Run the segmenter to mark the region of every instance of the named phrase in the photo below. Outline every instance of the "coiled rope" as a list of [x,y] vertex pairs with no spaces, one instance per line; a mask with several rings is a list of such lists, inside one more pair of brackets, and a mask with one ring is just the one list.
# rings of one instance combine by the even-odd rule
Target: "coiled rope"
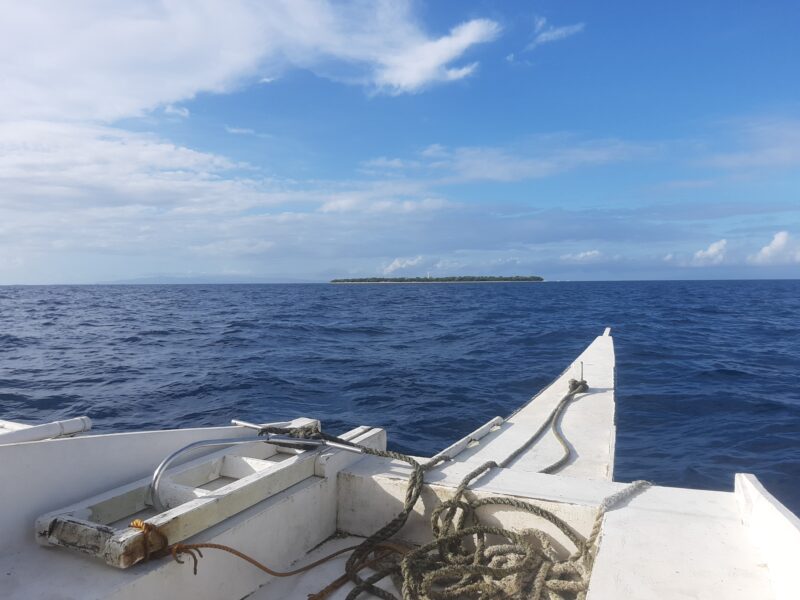
[[[321,439],[357,447],[365,454],[405,462],[412,467],[402,509],[397,516],[357,546],[342,549],[311,564],[289,572],[277,572],[233,548],[217,544],[175,544],[164,549],[179,563],[181,554],[186,553],[193,559],[195,575],[200,549],[213,548],[231,553],[272,575],[282,577],[306,571],[345,552],[353,551],[345,564],[345,575],[354,585],[346,600],[354,600],[366,592],[385,600],[399,600],[396,596],[376,584],[390,576],[402,593],[403,600],[445,600],[476,597],[483,599],[502,598],[545,600],[585,600],[603,518],[608,510],[650,486],[649,482],[637,481],[603,500],[599,507],[589,536],[585,539],[568,524],[553,513],[539,506],[514,498],[499,496],[471,500],[465,496],[469,485],[492,469],[506,466],[540,438],[548,428],[552,429],[564,450],[560,459],[540,471],[551,474],[567,463],[571,455],[570,445],[557,428],[561,417],[576,395],[588,389],[585,381],[570,380],[569,390],[539,429],[521,446],[499,464],[493,461],[486,462],[465,476],[452,497],[435,507],[431,518],[432,542],[411,550],[400,549],[388,540],[402,529],[422,493],[425,473],[449,458],[444,455],[423,465],[408,455],[365,447],[321,432],[316,425],[289,429],[272,427],[262,429],[259,434],[281,434],[303,439]],[[556,540],[542,529],[534,528],[518,531],[480,523],[476,510],[490,506],[508,507],[529,513],[548,522],[561,532],[575,548],[567,558],[559,558]],[[144,522],[145,557],[149,557],[149,535],[158,530]],[[323,599],[343,582],[337,580],[313,597]],[[368,565],[376,571],[364,579],[359,572]],[[488,543],[487,536],[504,539],[504,543]]]

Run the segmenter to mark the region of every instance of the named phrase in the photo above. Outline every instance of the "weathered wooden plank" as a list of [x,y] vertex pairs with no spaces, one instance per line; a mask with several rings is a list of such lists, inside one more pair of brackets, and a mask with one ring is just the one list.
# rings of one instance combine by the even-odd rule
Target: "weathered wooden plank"
[[[145,519],[166,536],[169,544],[182,541],[314,475],[318,471],[323,475],[333,475],[341,468],[359,459],[360,455],[323,447],[304,451],[279,448],[285,459],[277,462],[263,458],[274,458],[276,447],[265,442],[254,442],[234,449],[222,450],[187,463],[167,472],[162,489],[162,500],[170,509]],[[141,530],[127,526],[131,516],[150,509],[148,498],[150,478],[145,478],[38,518],[36,525],[37,539],[40,544],[67,547],[100,557],[109,565],[125,569],[145,557],[144,541],[145,535]],[[346,438],[373,447],[385,448],[386,438],[384,430],[375,428],[361,427],[345,434]],[[160,536],[149,536],[149,546],[151,553],[165,546]],[[225,484],[212,489],[202,488],[221,480]]]

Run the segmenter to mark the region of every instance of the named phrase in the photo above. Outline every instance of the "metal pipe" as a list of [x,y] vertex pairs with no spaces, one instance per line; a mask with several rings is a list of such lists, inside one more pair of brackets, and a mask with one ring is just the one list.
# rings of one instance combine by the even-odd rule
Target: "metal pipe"
[[362,449],[356,446],[353,446],[333,441],[327,440],[323,440],[325,445],[330,447],[339,449],[359,454],[364,453]]
[[[274,427],[287,429],[291,428],[293,422],[291,421],[270,423],[268,424],[260,425],[237,419],[232,419],[231,424],[238,426],[248,428],[260,431],[268,427]],[[325,445],[336,448],[356,453],[362,453],[362,450],[354,446],[333,441],[328,440],[324,440]],[[281,436],[273,434],[270,439],[276,439]],[[289,438],[292,439],[299,439],[297,438]]]
[[191,443],[177,450],[168,456],[158,465],[153,474],[150,487],[150,498],[152,506],[159,512],[163,512],[168,509],[162,504],[159,494],[159,485],[163,475],[169,465],[179,456],[188,451],[202,447],[229,446],[259,442],[281,445],[315,447],[328,446],[356,453],[362,453],[360,448],[326,440],[297,438],[284,435],[270,435],[251,438],[227,438],[212,440],[203,440]]
[[267,427],[291,428],[293,422],[291,421],[277,422],[260,425],[237,419],[231,420],[231,424],[242,427],[253,429],[259,431]]
[[163,512],[168,509],[161,503],[159,495],[159,485],[164,472],[171,463],[179,456],[191,450],[202,447],[225,446],[229,446],[248,443],[261,442],[268,441],[262,437],[254,438],[225,438],[214,440],[202,440],[191,443],[175,451],[169,455],[158,465],[153,474],[150,487],[150,499],[153,506],[159,512]]

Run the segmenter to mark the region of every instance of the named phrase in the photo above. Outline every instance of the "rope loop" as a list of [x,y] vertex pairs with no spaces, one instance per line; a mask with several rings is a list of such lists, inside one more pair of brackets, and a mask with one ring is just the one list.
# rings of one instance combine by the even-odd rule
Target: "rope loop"
[[[322,439],[352,446],[371,456],[404,462],[411,467],[402,510],[391,520],[357,546],[345,548],[294,571],[279,572],[228,546],[213,543],[168,545],[166,535],[154,525],[136,519],[130,526],[142,529],[145,561],[151,557],[151,536],[158,536],[158,547],[182,564],[184,553],[191,558],[195,576],[202,548],[222,550],[246,561],[270,575],[284,577],[306,571],[343,553],[353,550],[346,562],[344,575],[312,597],[318,600],[326,597],[348,580],[354,584],[346,599],[354,600],[365,592],[386,600],[399,600],[377,584],[386,577],[392,577],[402,591],[402,600],[452,600],[471,597],[484,599],[585,600],[603,520],[607,511],[649,487],[650,482],[636,481],[603,500],[598,508],[591,532],[586,539],[560,517],[543,507],[509,496],[474,498],[467,494],[471,484],[494,469],[507,466],[526,448],[537,441],[546,428],[551,428],[566,452],[560,459],[539,472],[551,473],[561,468],[570,458],[570,449],[557,427],[565,408],[579,395],[589,390],[586,380],[569,380],[569,390],[537,432],[502,462],[486,461],[464,477],[450,498],[439,503],[432,511],[430,523],[433,541],[411,550],[389,540],[405,526],[425,487],[425,473],[450,457],[442,456],[422,464],[412,457],[401,453],[365,447],[322,432],[317,424],[294,428],[264,427],[258,435],[281,434],[303,439]],[[486,507],[509,508],[524,512],[550,524],[545,528],[531,528],[519,531],[481,522],[478,511]],[[563,538],[556,539],[549,532],[554,528],[575,548],[566,557],[563,553]],[[363,578],[360,572],[368,566],[375,572]]]
[[165,548],[169,545],[167,537],[158,527],[141,519],[135,519],[130,523],[130,527],[140,529],[143,534],[143,541],[142,543],[144,559],[146,561],[150,559],[152,551],[151,546],[151,536],[154,535],[158,540],[159,545],[158,550]]
[[322,433],[318,424],[314,423],[314,424],[285,428],[283,427],[269,426],[261,428],[258,432],[258,436],[270,435],[268,434],[284,435],[300,439],[319,439]]

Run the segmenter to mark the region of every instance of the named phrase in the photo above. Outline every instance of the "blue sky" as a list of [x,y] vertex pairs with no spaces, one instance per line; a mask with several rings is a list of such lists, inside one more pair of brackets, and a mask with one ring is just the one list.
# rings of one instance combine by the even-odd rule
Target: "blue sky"
[[85,283],[155,277],[216,281],[320,281],[342,276],[494,274],[540,274],[549,279],[615,279],[799,277],[800,269],[800,51],[798,3],[488,2],[334,2],[304,0],[207,2],[31,2],[6,8],[0,35],[0,283]]

